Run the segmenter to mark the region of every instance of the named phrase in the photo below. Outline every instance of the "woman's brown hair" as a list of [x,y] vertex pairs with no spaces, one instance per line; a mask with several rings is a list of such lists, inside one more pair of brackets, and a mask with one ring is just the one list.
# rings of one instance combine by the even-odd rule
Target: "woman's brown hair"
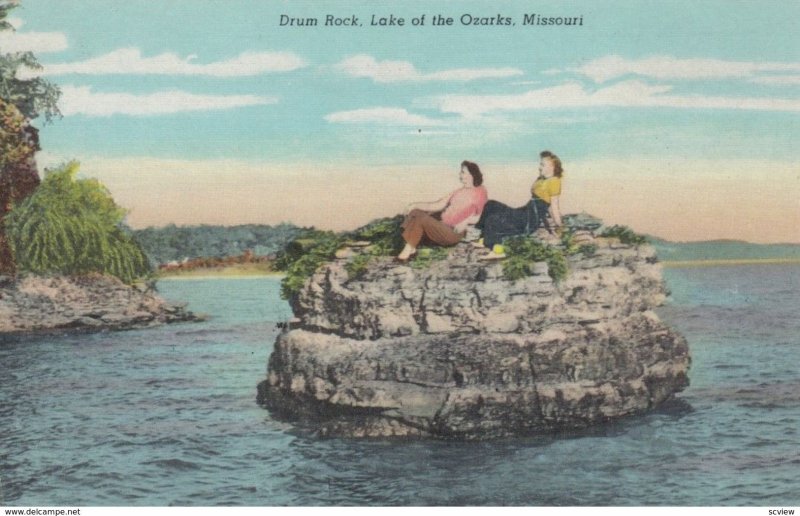
[[481,186],[483,181],[483,177],[478,165],[476,163],[465,160],[461,164],[461,168],[466,167],[473,178],[473,185],[476,187]]
[[546,158],[551,160],[554,166],[554,177],[562,177],[563,169],[561,161],[559,157],[548,150],[545,150],[540,153],[540,158]]

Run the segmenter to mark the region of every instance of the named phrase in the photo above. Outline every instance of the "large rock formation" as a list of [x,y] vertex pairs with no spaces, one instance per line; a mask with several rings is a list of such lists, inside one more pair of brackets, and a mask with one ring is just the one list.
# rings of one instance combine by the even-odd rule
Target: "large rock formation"
[[373,261],[362,275],[350,279],[343,258],[326,265],[314,274],[291,303],[299,323],[279,336],[269,361],[268,378],[259,385],[259,402],[280,415],[312,425],[324,435],[363,436],[433,436],[470,439],[542,433],[582,427],[648,411],[688,385],[689,354],[685,339],[664,325],[652,310],[666,299],[660,268],[653,247],[625,245],[614,240],[596,239],[596,252],[570,256],[568,277],[557,283],[549,277],[547,263],[537,263],[531,276],[515,281],[504,280],[501,262],[479,261],[482,252],[465,243],[452,248],[447,259],[420,270],[383,258]]
[[32,275],[16,279],[0,275],[0,336],[7,335],[52,332],[114,330],[144,327],[173,322],[199,320],[198,316],[186,310],[184,306],[168,303],[157,295],[151,285],[128,286],[115,277],[93,274],[78,277],[58,276],[45,277]]

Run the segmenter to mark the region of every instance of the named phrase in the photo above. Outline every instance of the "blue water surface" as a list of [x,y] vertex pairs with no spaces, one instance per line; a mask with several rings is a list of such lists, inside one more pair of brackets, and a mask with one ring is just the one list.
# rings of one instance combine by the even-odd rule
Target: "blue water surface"
[[800,267],[791,265],[750,266],[667,269],[664,274],[673,294],[659,315],[688,338],[692,355],[691,386],[658,412],[577,434],[471,443],[425,440],[409,441],[317,439],[274,419],[255,403],[256,386],[265,376],[266,361],[277,333],[275,324],[291,316],[287,304],[279,298],[279,279],[161,280],[158,288],[167,299],[188,301],[190,310],[211,314],[209,321],[122,332],[0,340],[0,505],[31,506],[98,505],[716,505],[800,505],[797,483],[800,476],[800,321],[795,312],[800,303]]

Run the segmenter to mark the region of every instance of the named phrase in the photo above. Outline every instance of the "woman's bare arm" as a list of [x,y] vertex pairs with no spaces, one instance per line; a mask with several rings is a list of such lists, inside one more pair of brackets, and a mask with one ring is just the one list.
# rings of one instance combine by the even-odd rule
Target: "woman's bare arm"
[[454,231],[457,233],[461,233],[466,231],[468,225],[473,225],[477,223],[480,219],[480,215],[472,215],[461,222],[454,227]]
[[550,204],[549,211],[553,219],[556,226],[559,227],[562,225],[562,221],[561,216],[559,202],[559,196],[552,196]]
[[450,196],[448,195],[436,201],[430,202],[423,202],[413,203],[409,204],[406,208],[406,214],[410,213],[414,209],[419,209],[428,212],[435,212],[443,210],[447,205]]

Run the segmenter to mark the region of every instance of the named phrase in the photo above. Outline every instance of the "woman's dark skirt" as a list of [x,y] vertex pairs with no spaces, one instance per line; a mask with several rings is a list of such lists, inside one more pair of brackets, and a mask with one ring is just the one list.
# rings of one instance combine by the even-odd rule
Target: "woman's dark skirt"
[[529,234],[542,225],[548,228],[547,215],[549,204],[538,198],[534,198],[525,205],[517,208],[512,208],[500,202],[491,200],[486,203],[476,227],[481,230],[485,247],[491,248],[496,244],[501,243],[503,239],[512,236]]

